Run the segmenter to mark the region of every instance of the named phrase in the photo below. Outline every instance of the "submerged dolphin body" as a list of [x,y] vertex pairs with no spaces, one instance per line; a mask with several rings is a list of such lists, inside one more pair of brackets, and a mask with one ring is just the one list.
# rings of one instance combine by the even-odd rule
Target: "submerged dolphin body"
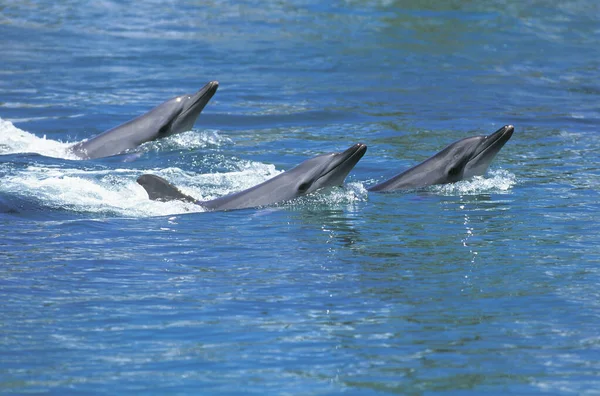
[[341,185],[349,173],[366,152],[367,146],[359,143],[340,153],[331,153],[318,156],[307,160],[293,168],[251,188],[219,198],[207,201],[199,201],[180,192],[177,188],[158,176],[147,174],[141,176],[136,180],[147,192],[150,199],[162,201],[179,200],[195,203],[210,210],[227,210],[248,208],[269,205],[288,200],[313,192],[324,187]]
[[190,130],[201,112],[218,89],[218,81],[211,81],[197,92],[193,94],[178,96],[163,103],[144,114],[119,126],[104,132],[90,139],[74,144],[70,149],[74,154],[83,159],[91,159],[105,157],[119,154],[125,151],[136,147],[143,143]]
[[366,190],[376,192],[386,192],[404,189],[412,189],[425,187],[430,185],[451,183],[477,176],[484,175],[495,156],[511,137],[515,128],[511,125],[507,125],[488,136],[475,136],[462,139],[451,144],[441,151],[423,162],[391,178]]

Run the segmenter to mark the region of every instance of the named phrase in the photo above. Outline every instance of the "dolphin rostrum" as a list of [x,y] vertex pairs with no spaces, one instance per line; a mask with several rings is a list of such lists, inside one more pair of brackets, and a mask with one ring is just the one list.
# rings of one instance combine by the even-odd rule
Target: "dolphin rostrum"
[[121,125],[104,132],[90,139],[75,144],[69,148],[74,154],[83,159],[91,159],[105,157],[119,154],[129,149],[135,148],[143,143],[190,130],[201,112],[218,89],[218,81],[212,81],[207,84],[196,93],[179,96],[171,99],[163,103],[144,114]]
[[341,185],[348,174],[365,153],[367,149],[366,145],[359,143],[340,153],[329,153],[306,160],[295,167],[251,188],[219,198],[207,201],[199,201],[180,192],[177,188],[158,176],[147,174],[141,176],[136,180],[147,192],[151,200],[165,201],[180,200],[195,203],[209,210],[227,210],[248,208],[269,205],[288,200],[313,192],[321,188]]
[[511,137],[515,128],[511,125],[507,125],[488,136],[477,136],[461,139],[451,144],[438,153],[419,164],[385,181],[367,189],[368,191],[381,192],[386,192],[404,189],[415,189],[437,184],[451,183],[477,176],[484,175],[495,156]]

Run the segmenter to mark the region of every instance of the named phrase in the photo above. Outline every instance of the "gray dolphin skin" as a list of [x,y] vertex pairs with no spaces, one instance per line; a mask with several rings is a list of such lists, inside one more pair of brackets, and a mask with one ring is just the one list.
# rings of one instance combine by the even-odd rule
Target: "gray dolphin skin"
[[196,203],[210,210],[230,210],[256,207],[269,205],[288,200],[313,192],[321,188],[342,185],[347,175],[364,155],[367,149],[366,145],[359,143],[340,153],[329,153],[306,160],[295,167],[251,188],[209,201],[199,201],[180,192],[177,188],[158,176],[147,174],[141,176],[136,180],[147,192],[151,200],[167,201],[172,200],[179,200]]
[[75,144],[70,149],[74,154],[83,159],[95,159],[119,154],[127,150],[135,148],[141,144],[175,134],[191,130],[197,118],[206,105],[216,92],[218,87],[218,81],[212,81],[207,84],[196,93],[179,96],[171,99],[163,103],[144,114],[119,126],[104,132],[90,139]]
[[431,185],[451,183],[477,176],[484,175],[495,156],[511,137],[515,128],[511,125],[507,125],[488,136],[477,136],[461,139],[451,144],[438,153],[421,163],[385,181],[367,189],[374,192],[388,192],[397,190],[423,188]]

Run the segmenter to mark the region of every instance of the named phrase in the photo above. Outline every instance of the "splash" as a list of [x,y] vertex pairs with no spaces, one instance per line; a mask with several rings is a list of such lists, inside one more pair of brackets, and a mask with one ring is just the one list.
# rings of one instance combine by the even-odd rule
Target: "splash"
[[130,170],[93,172],[74,169],[50,169],[33,166],[4,178],[0,191],[16,196],[21,196],[41,202],[43,206],[51,209],[71,211],[81,213],[135,217],[157,216],[169,214],[177,214],[204,210],[199,206],[176,201],[167,203],[150,201],[145,191],[136,182],[136,172]]
[[25,153],[35,153],[50,157],[68,159],[78,159],[69,149],[72,143],[65,143],[48,139],[44,136],[40,138],[28,132],[22,130],[16,127],[9,121],[0,118],[0,155],[6,154]]
[[466,195],[488,193],[501,193],[509,191],[517,182],[516,176],[513,174],[505,170],[500,169],[498,170],[490,171],[488,177],[478,176],[471,179],[449,184],[433,186],[431,187],[431,191],[439,193],[442,195]]
[[351,182],[339,187],[325,188],[305,196],[300,197],[288,202],[279,203],[277,206],[293,207],[320,207],[324,206],[331,207],[351,207],[358,202],[365,202],[369,196],[367,191],[362,182]]
[[217,148],[226,145],[233,145],[233,142],[230,138],[221,136],[216,130],[205,130],[201,131],[193,130],[190,131],[174,135],[161,139],[143,144],[141,150],[146,151],[150,151],[154,150],[158,151],[169,150],[189,150],[209,148]]
[[184,193],[202,201],[209,200],[247,189],[263,182],[281,173],[272,165],[248,161],[241,161],[237,164],[239,170],[224,173],[190,174],[177,168],[169,168],[145,172],[154,174],[164,178],[174,185]]
[[[0,118],[0,155],[6,154],[27,153],[34,153],[49,157],[73,160],[81,160],[74,154],[68,149],[75,142],[62,142],[49,139],[44,136],[40,138],[35,135],[15,127],[11,122]],[[146,151],[179,150],[185,149],[189,150],[233,144],[232,140],[226,137],[219,135],[217,131],[211,130],[206,131],[191,131],[175,135],[159,140],[146,143],[139,147],[142,152]]]
[[0,192],[17,199],[32,200],[47,208],[80,213],[96,214],[102,217],[109,216],[142,217],[172,215],[194,212],[205,212],[204,208],[195,204],[176,201],[164,202],[150,201],[146,192],[136,181],[137,177],[144,173],[152,173],[165,178],[175,185],[183,192],[200,200],[207,200],[239,191],[257,184],[280,173],[273,165],[244,161],[240,161],[240,170],[226,173],[194,174],[172,167],[158,170],[154,169],[104,169],[98,170],[67,168],[51,168],[43,166],[32,165],[17,171],[13,169],[4,177],[0,186]]
[[[206,211],[203,207],[195,204],[177,201],[161,202],[149,200],[147,193],[135,180],[141,173],[152,173],[165,178],[176,186],[184,193],[200,200],[209,200],[240,191],[258,184],[280,173],[273,165],[244,162],[240,171],[196,175],[177,168],[167,168],[159,170],[104,169],[95,171],[69,168],[50,168],[38,166],[30,166],[5,177],[0,188],[0,192],[16,197],[24,197],[35,200],[47,208],[80,213],[95,214],[102,216],[142,217],[163,216]],[[310,195],[276,205],[286,207],[345,206],[366,200],[367,192],[362,183],[354,182],[338,188],[325,189]]]

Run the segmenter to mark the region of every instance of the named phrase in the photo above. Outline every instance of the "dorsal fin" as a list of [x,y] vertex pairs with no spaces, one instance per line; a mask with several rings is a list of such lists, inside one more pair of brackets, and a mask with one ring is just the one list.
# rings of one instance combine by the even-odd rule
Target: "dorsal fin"
[[199,204],[198,200],[194,199],[194,198],[184,194],[181,191],[164,179],[158,176],[150,174],[142,174],[136,181],[145,189],[149,196],[150,200],[164,201],[179,200]]

